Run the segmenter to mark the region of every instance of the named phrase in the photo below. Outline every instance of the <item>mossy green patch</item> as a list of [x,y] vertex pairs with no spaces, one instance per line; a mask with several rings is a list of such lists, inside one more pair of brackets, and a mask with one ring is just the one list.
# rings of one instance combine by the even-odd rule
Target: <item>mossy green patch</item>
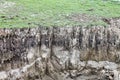
[[[111,0],[112,1],[102,0],[7,0],[7,2],[11,2],[15,3],[15,5],[11,7],[4,9],[3,12],[0,12],[0,22],[1,28],[6,27],[34,27],[38,25],[47,26],[64,26],[69,25],[67,26],[84,25],[91,25],[89,24],[96,25],[102,25],[106,24],[101,20],[98,20],[98,22],[89,20],[89,22],[82,22],[69,19],[69,17],[73,14],[84,14],[92,16],[108,18],[116,17],[120,17],[120,2],[116,2]],[[1,11],[3,9],[1,8],[0,8]],[[4,4],[4,0],[3,3],[1,4]]]

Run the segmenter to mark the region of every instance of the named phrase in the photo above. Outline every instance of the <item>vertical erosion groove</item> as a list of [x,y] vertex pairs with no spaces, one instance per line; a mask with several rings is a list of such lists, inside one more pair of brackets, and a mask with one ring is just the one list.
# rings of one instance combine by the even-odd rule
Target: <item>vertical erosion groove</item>
[[[108,61],[119,62],[120,60],[119,55],[120,57],[120,37],[119,32],[120,34],[120,29],[116,27],[115,28],[109,27],[105,28],[100,26],[98,27],[90,27],[92,28],[84,27],[46,27],[33,28],[13,29],[0,29],[0,71],[8,71],[8,72],[12,69],[16,69],[20,68],[23,72],[23,74],[26,70],[29,70],[29,72],[25,77],[25,78],[30,76],[28,75],[33,75],[41,78],[46,75],[45,74],[55,80],[52,73],[68,70],[70,71],[75,69],[80,70],[80,62],[83,61],[87,61],[91,60],[98,61]],[[37,75],[40,74],[39,76]]]

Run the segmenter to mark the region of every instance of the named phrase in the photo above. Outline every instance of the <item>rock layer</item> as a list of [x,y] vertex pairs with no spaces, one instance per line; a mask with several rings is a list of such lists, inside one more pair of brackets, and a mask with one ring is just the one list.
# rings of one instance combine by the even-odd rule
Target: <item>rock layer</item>
[[[75,27],[42,27],[32,28],[10,29],[0,29],[0,74],[4,75],[0,77],[0,79],[15,80],[36,80],[67,80],[72,80],[76,79],[77,80],[81,79],[86,80],[98,80],[97,76],[100,75],[98,79],[104,80],[108,80],[104,74],[106,74],[107,70],[109,70],[110,74],[106,76],[112,80],[113,80],[115,72],[115,70],[117,71],[119,67],[119,63],[120,59],[120,29],[118,26],[114,27],[109,26],[109,27],[98,26],[88,27],[81,27],[77,26]],[[89,74],[93,74],[91,78],[87,78],[88,73]],[[92,60],[93,62],[89,62]],[[102,62],[99,61],[104,61]],[[62,75],[67,75],[65,76]]]

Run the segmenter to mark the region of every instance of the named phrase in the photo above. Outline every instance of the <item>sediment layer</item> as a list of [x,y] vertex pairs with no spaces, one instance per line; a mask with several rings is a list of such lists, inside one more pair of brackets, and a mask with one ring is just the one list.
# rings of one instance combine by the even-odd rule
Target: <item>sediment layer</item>
[[[0,29],[0,70],[0,74],[4,74],[4,77],[0,77],[0,79],[6,79],[15,80],[19,79],[30,80],[30,76],[32,80],[39,79],[47,80],[46,77],[45,76],[49,77],[49,79],[48,80],[60,80],[57,78],[59,77],[55,78],[55,75],[66,73],[66,75],[69,74],[69,76],[72,76],[71,79],[67,79],[69,80],[73,79],[74,75],[71,74],[75,72],[75,76],[78,75],[78,74],[86,69],[93,68],[95,68],[90,65],[89,67],[89,61],[96,61],[95,65],[96,64],[101,64],[98,62],[103,61],[103,62],[102,66],[94,67],[98,70],[99,69],[100,71],[105,70],[105,71],[109,69],[114,75],[113,71],[118,69],[119,68],[120,56],[120,29],[118,26],[112,27],[111,26],[107,27],[100,26],[86,27],[81,27],[78,26],[74,27],[43,27],[31,28],[11,29]],[[112,69],[109,65],[114,65]],[[90,78],[92,79],[90,80],[97,80],[95,76],[95,79]],[[106,69],[105,65],[108,65]],[[66,78],[62,80],[67,80]],[[106,80],[104,79],[100,78],[102,79],[100,80]],[[86,80],[88,79],[84,79],[82,80]],[[102,73],[97,73],[100,74]]]

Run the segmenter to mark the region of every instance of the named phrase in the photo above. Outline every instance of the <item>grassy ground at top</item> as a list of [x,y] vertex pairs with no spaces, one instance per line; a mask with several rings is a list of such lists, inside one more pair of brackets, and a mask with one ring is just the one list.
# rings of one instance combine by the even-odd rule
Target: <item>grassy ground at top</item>
[[120,17],[120,2],[109,0],[3,0],[1,1],[0,2],[0,28],[4,28],[5,27],[9,28],[14,27],[20,28],[21,27],[34,27],[38,25],[47,26],[67,26],[84,25],[108,25],[102,21],[101,18],[105,18]]

